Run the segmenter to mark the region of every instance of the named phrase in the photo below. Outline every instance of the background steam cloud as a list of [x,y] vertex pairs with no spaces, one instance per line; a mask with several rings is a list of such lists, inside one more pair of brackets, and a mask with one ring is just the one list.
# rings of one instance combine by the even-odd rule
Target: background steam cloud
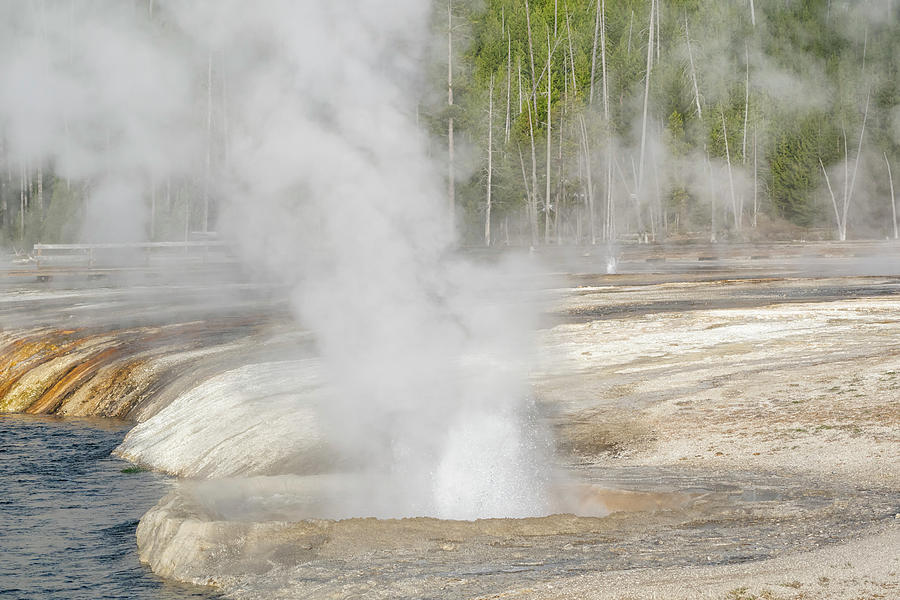
[[0,123],[14,155],[21,161],[51,163],[58,174],[86,182],[91,186],[85,240],[140,240],[146,233],[148,187],[162,180],[193,176],[219,205],[218,226],[240,249],[244,258],[294,285],[293,303],[302,322],[315,331],[331,393],[322,407],[322,426],[345,460],[364,471],[374,485],[367,499],[346,499],[354,512],[389,516],[424,514],[461,518],[532,515],[545,511],[543,460],[545,441],[537,431],[525,384],[530,310],[495,290],[504,278],[450,256],[453,240],[438,172],[426,157],[425,140],[414,119],[423,56],[430,38],[430,5],[419,0],[376,0],[362,3],[224,2],[47,2],[2,5]]

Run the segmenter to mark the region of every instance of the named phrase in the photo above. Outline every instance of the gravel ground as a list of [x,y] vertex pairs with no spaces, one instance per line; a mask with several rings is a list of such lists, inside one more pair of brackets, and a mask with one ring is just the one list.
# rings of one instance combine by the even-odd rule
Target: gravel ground
[[[597,470],[639,468],[678,469],[685,479],[725,477],[734,472],[800,479],[829,488],[841,487],[860,499],[869,491],[877,489],[900,514],[900,301],[893,279],[866,282],[867,293],[835,294],[835,290],[855,288],[860,281],[851,279],[801,279],[773,282],[717,282],[642,286],[638,288],[582,288],[564,296],[559,314],[593,314],[621,305],[652,299],[655,309],[618,317],[561,324],[544,331],[544,363],[534,379],[539,398],[556,417],[561,443],[575,461]],[[731,565],[642,568],[587,575],[494,597],[527,598],[708,598],[725,599],[900,598],[900,516],[873,514],[871,524],[832,544],[817,549]],[[766,287],[779,289],[778,299],[765,292]]]
[[524,599],[667,600],[820,600],[868,600],[900,598],[900,518],[897,523],[860,533],[860,538],[846,543],[763,561],[721,566],[695,566],[658,569],[638,569],[594,574],[487,597],[493,598]]

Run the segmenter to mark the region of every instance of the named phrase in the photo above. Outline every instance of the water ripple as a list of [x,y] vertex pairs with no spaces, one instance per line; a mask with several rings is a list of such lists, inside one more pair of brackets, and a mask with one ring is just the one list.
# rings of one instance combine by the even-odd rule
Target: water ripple
[[129,425],[121,422],[0,415],[0,555],[0,599],[23,599],[83,600],[110,599],[147,600],[211,599],[220,597],[205,588],[174,585],[159,578],[138,561],[135,536],[138,520],[167,490],[170,481],[157,474],[146,472],[126,474],[121,471],[130,464],[109,455],[123,438]]

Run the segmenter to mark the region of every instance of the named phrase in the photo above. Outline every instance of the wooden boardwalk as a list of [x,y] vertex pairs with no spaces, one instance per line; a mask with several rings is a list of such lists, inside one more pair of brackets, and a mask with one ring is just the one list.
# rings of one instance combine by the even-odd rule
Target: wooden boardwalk
[[32,255],[5,266],[0,266],[0,277],[29,278],[46,281],[58,276],[79,276],[91,278],[101,278],[116,274],[133,273],[151,273],[174,269],[185,270],[235,264],[224,241],[207,241],[112,243],[46,244],[34,244]]

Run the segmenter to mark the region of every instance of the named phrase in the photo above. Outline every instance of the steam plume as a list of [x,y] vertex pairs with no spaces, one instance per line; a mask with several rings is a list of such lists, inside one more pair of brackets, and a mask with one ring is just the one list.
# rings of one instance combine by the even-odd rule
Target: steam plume
[[3,4],[0,121],[13,160],[51,165],[60,176],[85,182],[91,187],[82,237],[87,240],[136,240],[146,236],[147,190],[156,182],[180,178],[194,180],[194,214],[202,204],[202,222],[211,225],[216,210],[220,231],[240,248],[244,259],[292,284],[296,314],[316,335],[333,395],[321,415],[327,433],[350,464],[366,473],[373,485],[369,498],[348,500],[359,513],[385,515],[432,514],[445,517],[516,516],[543,512],[542,441],[533,426],[524,380],[527,361],[528,310],[497,295],[498,274],[456,259],[438,172],[425,157],[425,138],[413,121],[423,57],[429,41],[429,4],[416,0],[379,0],[361,3],[296,3],[285,0],[202,2],[131,2],[103,1]]

